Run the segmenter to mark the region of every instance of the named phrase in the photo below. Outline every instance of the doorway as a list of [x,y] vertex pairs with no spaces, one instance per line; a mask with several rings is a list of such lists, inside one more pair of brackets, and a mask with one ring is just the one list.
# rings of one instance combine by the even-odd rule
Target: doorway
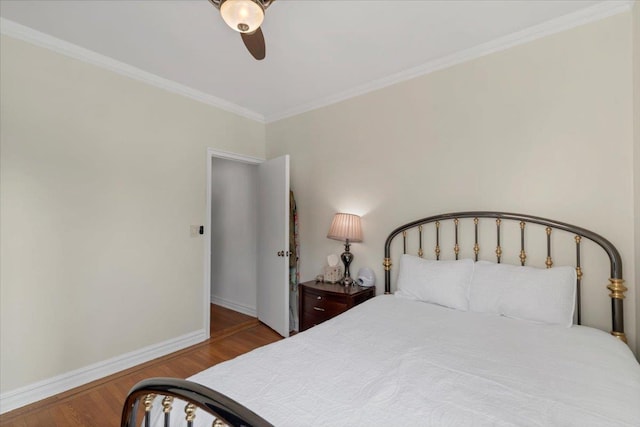
[[[206,213],[204,263],[203,305],[203,327],[207,336],[210,336],[210,305],[212,301],[212,267],[212,222],[213,200],[212,196],[213,190],[213,164],[214,160],[225,160],[254,167],[264,161],[263,159],[240,155],[210,148],[207,151],[206,204]],[[255,301],[253,307],[253,316],[255,316]]]
[[208,305],[212,303],[256,317],[284,337],[289,335],[289,211],[289,155],[269,160],[265,160],[209,149],[207,153],[207,206],[205,234],[205,272],[204,276],[205,331],[209,331],[210,315]]
[[223,158],[213,157],[212,163],[211,206],[211,302],[218,305],[257,318],[257,246],[258,232],[257,227],[258,165]]

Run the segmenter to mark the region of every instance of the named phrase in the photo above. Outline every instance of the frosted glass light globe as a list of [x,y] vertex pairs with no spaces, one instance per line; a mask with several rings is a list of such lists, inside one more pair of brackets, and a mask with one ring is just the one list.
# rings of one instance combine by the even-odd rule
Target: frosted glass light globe
[[251,0],[225,0],[220,7],[220,11],[223,19],[233,30],[243,33],[251,33],[257,30],[264,20],[264,12],[263,8],[258,2]]

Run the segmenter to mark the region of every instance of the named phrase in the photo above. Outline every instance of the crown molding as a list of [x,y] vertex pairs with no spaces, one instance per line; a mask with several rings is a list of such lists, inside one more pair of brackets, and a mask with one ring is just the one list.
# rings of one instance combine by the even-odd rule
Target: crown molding
[[32,29],[4,18],[0,18],[0,33],[65,55],[192,99],[261,123],[270,123],[327,106],[446,68],[538,39],[631,10],[635,0],[612,0],[601,2],[593,6],[543,23],[441,58],[428,62],[424,64],[353,88],[324,98],[273,114],[263,115],[227,101],[153,74],[116,60]]
[[238,115],[258,122],[265,123],[264,116],[260,114],[222,99],[194,89],[171,80],[169,80],[106,56],[62,40],[7,19],[0,17],[0,33],[4,35],[30,43],[56,52],[75,59],[94,65],[159,88]]
[[560,32],[631,10],[635,0],[612,0],[602,2],[581,10],[508,35],[450,55],[428,62],[424,64],[371,82],[331,96],[278,113],[265,116],[265,122],[270,123],[307,112],[327,106],[421,76],[516,46]]

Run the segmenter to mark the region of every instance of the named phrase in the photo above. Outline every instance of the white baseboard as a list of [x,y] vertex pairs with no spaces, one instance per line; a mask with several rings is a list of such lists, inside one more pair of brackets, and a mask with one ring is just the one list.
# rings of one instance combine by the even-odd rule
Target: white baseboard
[[0,394],[0,414],[5,413],[26,405],[63,392],[154,359],[171,353],[201,342],[208,338],[203,330],[198,330],[164,342],[156,344],[72,371]]
[[257,311],[255,307],[251,307],[221,298],[211,294],[211,303],[242,313],[253,317],[257,317]]

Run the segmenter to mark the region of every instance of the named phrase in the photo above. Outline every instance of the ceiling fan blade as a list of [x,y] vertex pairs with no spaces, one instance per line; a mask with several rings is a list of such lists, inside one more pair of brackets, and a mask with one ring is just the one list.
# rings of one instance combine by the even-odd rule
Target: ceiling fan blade
[[265,42],[264,37],[260,26],[256,31],[252,33],[241,33],[242,40],[250,53],[257,60],[261,60],[265,58],[266,52]]

